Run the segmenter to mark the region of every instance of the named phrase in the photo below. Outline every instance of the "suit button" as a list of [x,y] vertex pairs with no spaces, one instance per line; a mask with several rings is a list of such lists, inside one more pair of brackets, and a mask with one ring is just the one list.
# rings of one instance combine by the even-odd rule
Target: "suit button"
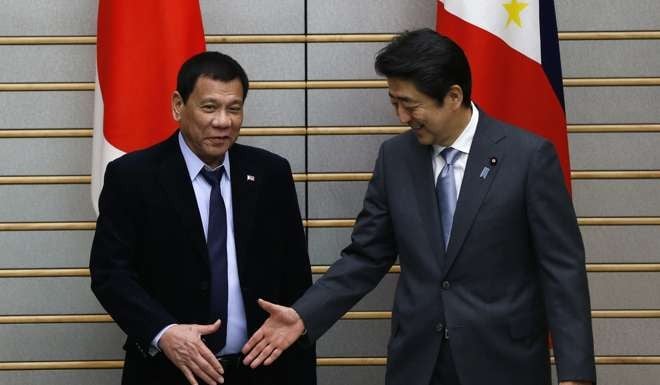
[[201,291],[208,291],[209,289],[209,285],[208,281],[202,281],[199,283],[199,287]]
[[448,290],[451,286],[450,282],[448,281],[443,281],[442,284],[442,288],[446,290]]
[[436,331],[441,333],[442,332],[444,331],[444,327],[443,323],[439,322],[436,326]]

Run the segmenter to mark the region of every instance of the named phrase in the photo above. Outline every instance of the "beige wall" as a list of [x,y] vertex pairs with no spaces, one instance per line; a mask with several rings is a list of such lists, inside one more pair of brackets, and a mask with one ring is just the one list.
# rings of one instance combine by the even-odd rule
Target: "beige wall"
[[[87,0],[0,1],[0,384],[41,384],[98,385],[119,383],[122,332],[104,317],[82,316],[105,313],[91,294],[86,270],[95,217],[90,201],[88,178],[90,171],[96,1]],[[563,34],[560,44],[565,78],[599,78],[595,85],[565,87],[575,202],[587,248],[600,385],[655,383],[660,376],[660,153],[660,3],[656,0],[607,1],[599,0],[556,0],[560,32],[586,32],[573,41]],[[398,32],[404,29],[435,26],[435,0],[334,0],[222,1],[201,0],[205,29],[208,36],[251,34],[299,35],[301,43],[209,44],[209,48],[228,52],[244,64],[252,81],[353,80],[378,79],[371,67],[375,53],[385,41],[368,42],[365,34]],[[287,157],[299,179],[297,185],[303,216],[313,224],[322,219],[352,219],[360,208],[366,181],[344,181],[335,176],[325,181],[304,182],[306,173],[370,173],[379,143],[391,136],[386,132],[366,132],[364,126],[398,125],[387,102],[385,89],[299,89],[253,91],[248,99],[246,126],[265,130],[245,130],[240,141],[270,149]],[[376,313],[365,319],[343,319],[318,342],[319,358],[351,358],[356,366],[332,366],[321,360],[318,371],[321,384],[383,384],[383,361],[389,326],[388,313]],[[310,255],[318,272],[333,261],[349,239],[350,228],[326,226],[308,228]],[[355,307],[355,313],[389,310],[397,274],[389,274],[379,287]],[[304,42],[305,34],[359,35],[358,43]],[[47,44],[50,36],[75,37],[72,43]],[[354,134],[339,134],[335,126],[352,126]],[[41,315],[71,316],[44,323]],[[67,362],[59,369],[54,361],[77,361],[81,370]],[[615,31],[602,40],[594,32]],[[608,82],[623,78],[635,78],[615,85]],[[643,31],[636,38],[625,31]],[[17,37],[35,37],[28,42]]]

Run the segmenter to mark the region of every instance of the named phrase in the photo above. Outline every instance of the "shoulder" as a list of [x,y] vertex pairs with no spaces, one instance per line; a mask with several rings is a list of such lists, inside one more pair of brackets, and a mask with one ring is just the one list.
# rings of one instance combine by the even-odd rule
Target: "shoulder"
[[478,129],[482,130],[484,134],[490,136],[493,141],[497,141],[499,137],[506,138],[506,142],[510,149],[519,152],[533,152],[539,148],[552,144],[549,140],[533,132],[502,121],[496,119],[488,115],[484,112],[480,110]]
[[382,143],[381,148],[381,152],[385,151],[390,152],[395,152],[401,150],[406,150],[411,148],[422,147],[428,147],[419,143],[415,135],[412,130],[409,129],[404,132],[387,139]]
[[140,176],[153,171],[161,164],[166,157],[176,155],[178,148],[178,143],[170,138],[147,148],[127,153],[109,163],[107,167],[107,172],[111,172],[115,174]]

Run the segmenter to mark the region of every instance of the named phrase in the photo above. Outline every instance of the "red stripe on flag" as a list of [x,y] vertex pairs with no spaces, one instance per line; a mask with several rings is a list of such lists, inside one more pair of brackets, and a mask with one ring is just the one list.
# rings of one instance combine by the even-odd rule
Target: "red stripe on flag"
[[473,83],[472,98],[487,113],[505,122],[524,128],[548,139],[555,145],[563,170],[567,187],[570,191],[570,167],[568,149],[565,113],[541,65],[510,47],[500,38],[445,11],[441,3],[438,3],[437,20],[437,31],[449,37],[462,47],[466,54],[471,67]]
[[175,130],[176,124],[171,115],[171,96],[176,87],[176,75],[181,64],[192,55],[205,50],[204,34],[198,0],[138,0],[100,0],[99,5],[97,43],[97,66],[100,89],[104,104],[104,116],[103,127],[105,139],[117,149],[128,152],[149,146],[166,138]]

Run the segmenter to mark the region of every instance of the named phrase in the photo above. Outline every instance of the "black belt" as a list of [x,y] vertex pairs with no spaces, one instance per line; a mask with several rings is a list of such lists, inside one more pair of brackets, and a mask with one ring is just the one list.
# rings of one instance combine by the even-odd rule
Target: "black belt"
[[229,370],[239,368],[243,366],[243,360],[244,356],[240,353],[234,353],[236,354],[231,354],[219,356],[216,357],[225,370]]

